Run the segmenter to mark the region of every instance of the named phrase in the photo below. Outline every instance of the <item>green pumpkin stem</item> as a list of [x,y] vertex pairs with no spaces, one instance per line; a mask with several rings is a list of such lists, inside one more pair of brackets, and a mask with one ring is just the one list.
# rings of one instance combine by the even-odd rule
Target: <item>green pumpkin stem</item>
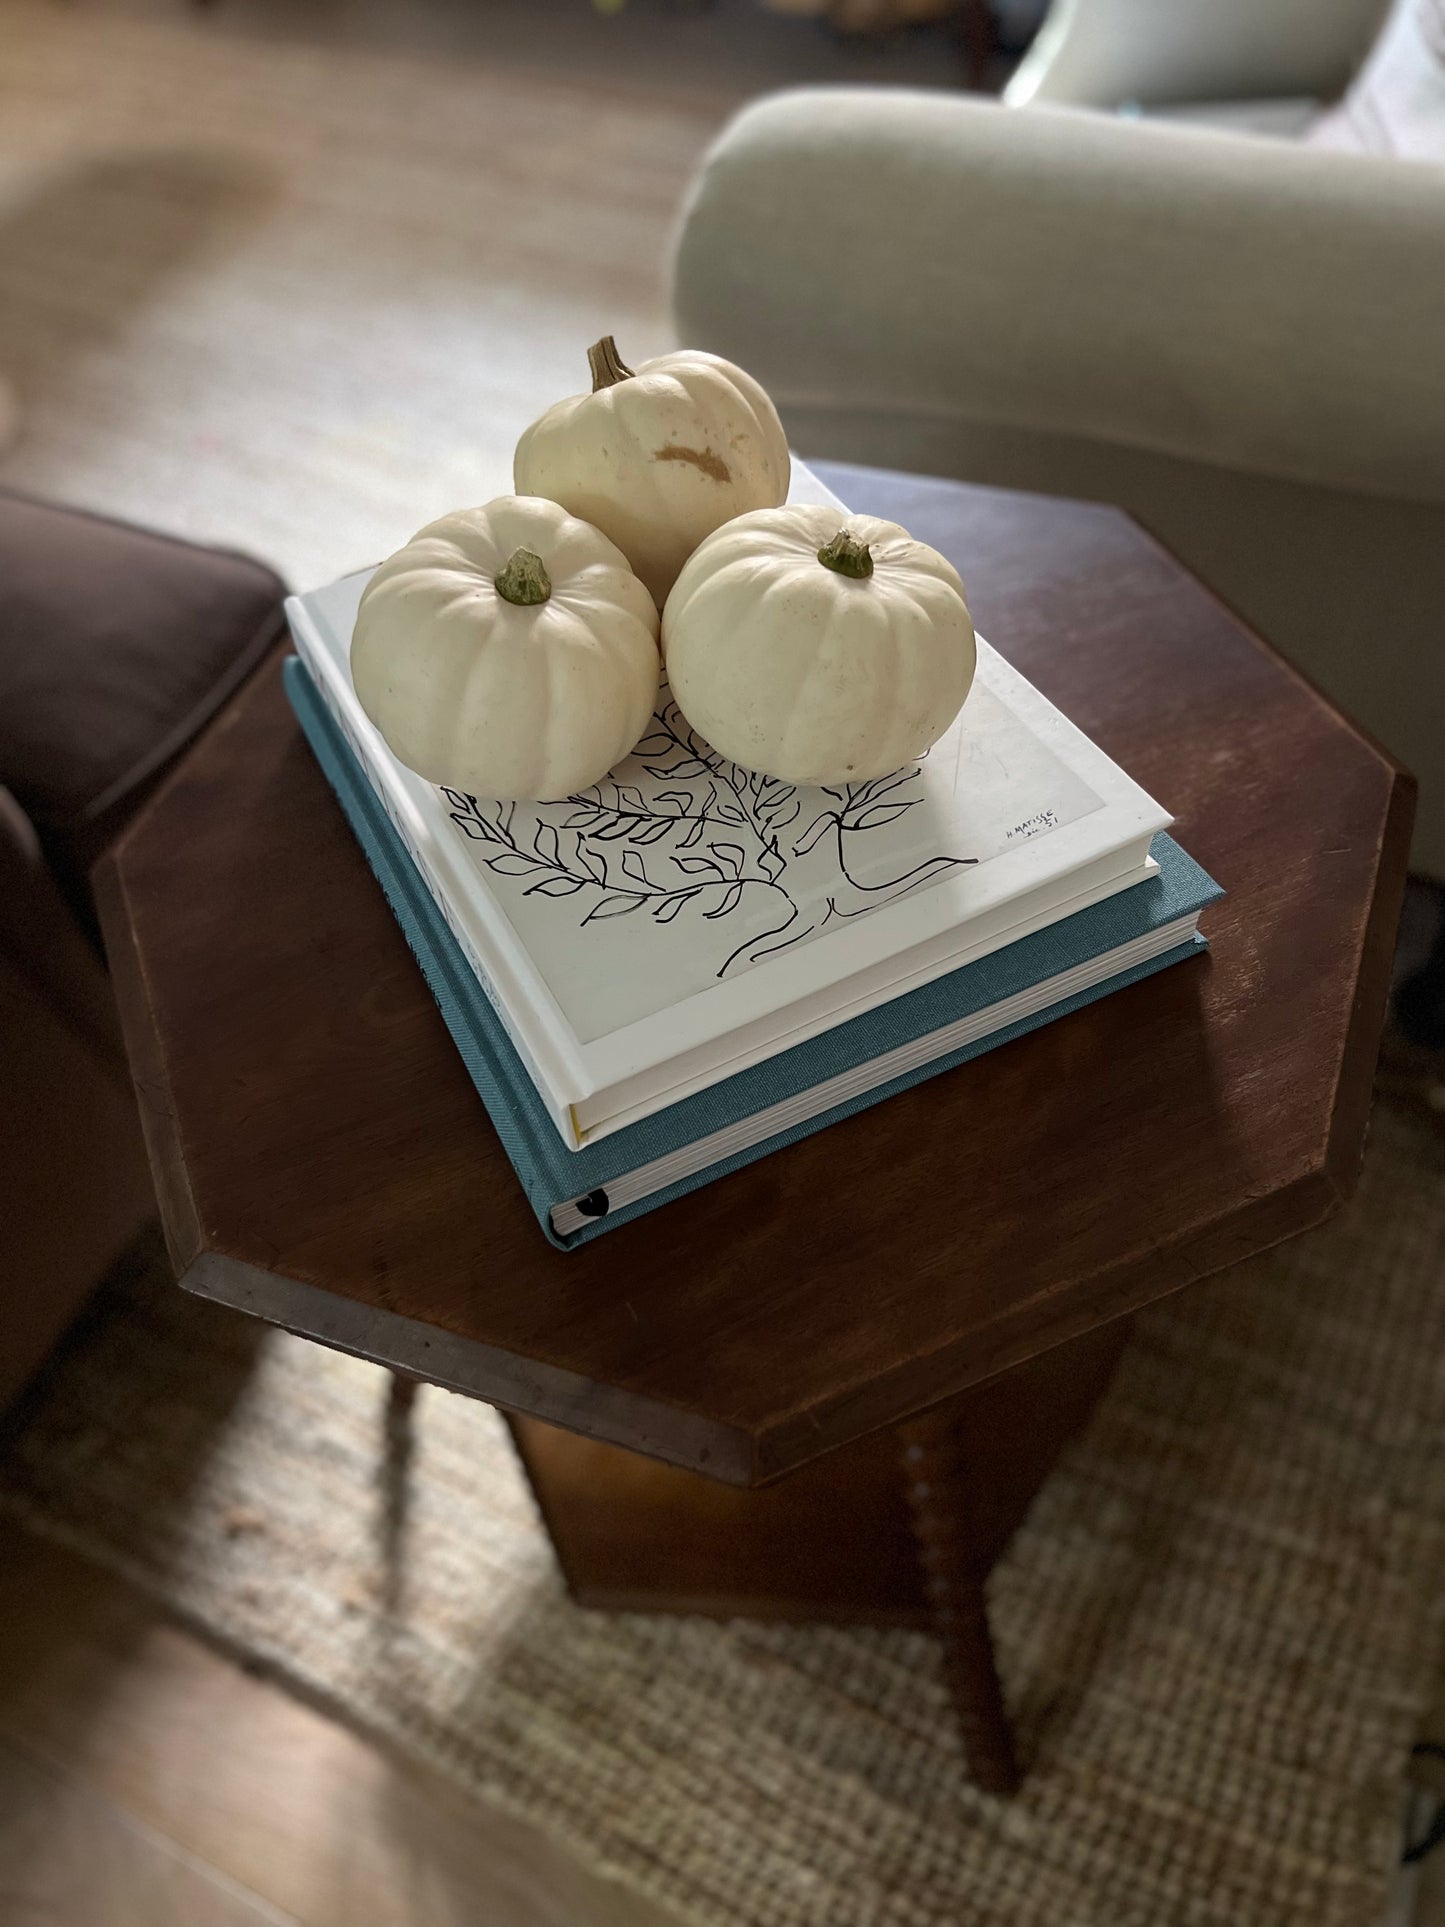
[[588,349],[588,357],[593,383],[593,393],[632,377],[636,373],[621,360],[613,336],[607,335]]
[[855,579],[866,579],[874,573],[874,563],[869,547],[845,528],[841,526],[836,535],[823,547],[817,551],[818,560],[826,567],[840,574]]
[[536,606],[548,601],[552,593],[552,585],[542,558],[533,551],[519,547],[512,554],[503,570],[493,579],[496,591],[505,601],[518,606]]

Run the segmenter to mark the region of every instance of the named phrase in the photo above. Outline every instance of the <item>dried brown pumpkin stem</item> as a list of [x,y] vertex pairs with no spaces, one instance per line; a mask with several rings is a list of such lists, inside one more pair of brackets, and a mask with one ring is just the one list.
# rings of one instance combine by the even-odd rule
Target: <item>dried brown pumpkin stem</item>
[[588,358],[592,377],[594,393],[632,377],[636,373],[622,361],[613,337],[608,334],[588,349]]

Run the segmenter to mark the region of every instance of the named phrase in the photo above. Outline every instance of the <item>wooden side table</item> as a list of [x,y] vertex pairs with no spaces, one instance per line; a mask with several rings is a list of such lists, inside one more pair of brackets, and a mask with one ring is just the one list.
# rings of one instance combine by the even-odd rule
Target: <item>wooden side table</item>
[[505,1409],[572,1592],[590,1606],[936,1625],[970,1763],[979,1784],[1006,1793],[1018,1772],[988,1635],[983,1582],[1068,1434],[1087,1417],[1140,1306],[1323,1220],[1352,1186],[1360,1157],[1405,867],[1413,790],[1401,770],[1117,511],[866,471],[828,470],[828,481],[855,507],[898,519],[956,560],[983,632],[1177,816],[1180,839],[1230,892],[1206,917],[1213,950],[839,1125],[567,1255],[546,1245],[391,916],[283,701],[276,664],[251,684],[137,821],[97,881],[170,1249],[186,1288]]

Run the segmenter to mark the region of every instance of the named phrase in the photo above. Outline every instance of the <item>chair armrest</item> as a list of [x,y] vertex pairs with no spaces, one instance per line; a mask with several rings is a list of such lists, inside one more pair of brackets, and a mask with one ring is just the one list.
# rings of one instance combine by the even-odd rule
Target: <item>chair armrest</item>
[[1445,502],[1445,330],[1445,200],[1435,168],[1060,110],[1013,113],[993,103],[911,92],[829,89],[777,95],[749,107],[725,129],[693,186],[675,254],[674,303],[681,338],[738,360],[770,389],[786,420],[791,406],[978,422],[1043,433],[1063,433],[1322,486]]
[[1113,107],[1130,100],[1144,104],[1271,95],[1333,97],[1342,91],[1381,25],[1389,0],[1057,0],[1003,95],[1010,106],[1044,101]]
[[56,880],[83,919],[91,919],[87,872],[162,773],[186,748],[284,634],[284,583],[256,560],[0,489],[0,776],[37,829]]

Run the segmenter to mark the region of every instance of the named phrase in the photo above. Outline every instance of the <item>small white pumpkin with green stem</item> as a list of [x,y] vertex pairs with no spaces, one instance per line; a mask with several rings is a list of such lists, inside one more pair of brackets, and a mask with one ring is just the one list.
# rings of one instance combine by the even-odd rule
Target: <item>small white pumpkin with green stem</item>
[[736,518],[701,544],[683,569],[665,605],[662,626],[663,653],[672,695],[691,726],[730,761],[793,783],[819,784],[866,781],[916,760],[948,729],[968,696],[976,666],[976,641],[959,576],[947,559],[891,522],[811,504],[756,512]]
[[431,782],[489,797],[529,800],[559,799],[596,782],[635,746],[653,713],[659,684],[658,615],[652,598],[612,541],[550,500],[512,496],[451,514],[425,527],[376,571],[363,593],[350,647],[353,682],[361,705],[400,761]]
[[716,356],[692,349],[666,354],[629,369],[609,335],[589,349],[593,392],[559,401],[523,433],[514,455],[514,484],[518,492],[549,497],[602,530],[622,549],[660,607],[687,558],[706,536],[739,513],[784,503],[790,480],[789,448],[775,409],[763,388],[741,369]]

